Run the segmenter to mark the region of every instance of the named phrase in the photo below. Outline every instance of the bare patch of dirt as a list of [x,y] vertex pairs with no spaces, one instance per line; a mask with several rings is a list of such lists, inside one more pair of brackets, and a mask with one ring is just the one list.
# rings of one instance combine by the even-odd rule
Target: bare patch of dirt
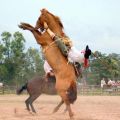
[[[61,100],[59,96],[56,96],[42,95],[34,102],[34,106],[37,112],[37,114],[35,114],[26,110],[26,107],[24,102],[28,96],[26,95],[19,95],[21,96],[13,95],[0,95],[0,120],[69,120],[69,118],[68,113],[63,114],[64,108],[65,110],[65,105],[63,105],[57,113],[53,114],[52,113],[52,112],[54,108],[60,101]],[[74,112],[75,116],[75,120],[120,120],[120,96],[78,96],[78,98],[76,102],[72,105],[72,109]]]

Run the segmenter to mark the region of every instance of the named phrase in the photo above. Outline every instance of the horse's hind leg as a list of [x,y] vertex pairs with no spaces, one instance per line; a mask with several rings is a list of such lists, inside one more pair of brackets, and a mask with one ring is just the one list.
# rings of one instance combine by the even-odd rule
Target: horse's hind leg
[[39,96],[41,94],[37,94],[35,95],[34,95],[30,97],[30,101],[29,101],[32,111],[32,112],[36,113],[35,109],[32,103],[35,101],[33,100],[36,100]]
[[61,106],[64,102],[62,99],[61,102],[57,105],[53,111],[53,113],[57,112]]
[[26,101],[25,100],[26,106],[28,111],[30,111],[29,105],[30,103],[29,104],[30,99],[30,95]]

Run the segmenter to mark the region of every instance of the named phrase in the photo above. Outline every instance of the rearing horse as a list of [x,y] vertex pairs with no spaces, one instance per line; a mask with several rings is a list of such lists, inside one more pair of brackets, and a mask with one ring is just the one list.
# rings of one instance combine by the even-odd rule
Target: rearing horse
[[77,98],[77,92],[76,81],[76,77],[75,73],[74,68],[71,64],[67,64],[67,59],[64,57],[55,43],[50,37],[47,32],[45,32],[42,34],[36,29],[41,28],[42,30],[44,29],[43,24],[43,22],[46,22],[51,30],[56,33],[56,34],[62,36],[63,34],[63,30],[62,32],[63,27],[62,22],[61,24],[60,19],[44,9],[42,11],[41,9],[41,14],[38,20],[37,21],[36,26],[35,28],[30,25],[26,23],[21,23],[21,25],[19,25],[19,27],[25,30],[28,30],[32,32],[37,42],[37,43],[41,45],[44,52],[45,57],[48,62],[54,71],[56,78],[56,85],[55,85],[57,92],[61,97],[62,99],[58,106],[54,109],[54,112],[58,111],[58,110],[63,103],[67,104],[66,105],[66,107],[69,113],[70,118],[74,117],[73,116],[73,113],[70,104],[74,102]]

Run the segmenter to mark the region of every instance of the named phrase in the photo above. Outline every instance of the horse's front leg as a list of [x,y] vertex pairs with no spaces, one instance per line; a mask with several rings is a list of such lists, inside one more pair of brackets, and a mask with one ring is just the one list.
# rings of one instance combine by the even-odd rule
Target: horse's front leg
[[66,91],[61,91],[63,92],[59,92],[59,93],[62,98],[62,99],[66,105],[66,108],[69,114],[70,118],[73,118],[74,115],[72,111],[68,97],[66,93]]
[[66,105],[66,110],[68,110],[70,118],[73,119],[74,113],[73,114],[70,104],[71,103],[67,104]]

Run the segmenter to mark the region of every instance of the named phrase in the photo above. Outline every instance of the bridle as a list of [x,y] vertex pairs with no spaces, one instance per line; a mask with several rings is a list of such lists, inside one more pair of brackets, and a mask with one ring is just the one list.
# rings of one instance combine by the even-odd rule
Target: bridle
[[50,48],[54,45],[56,45],[54,40],[53,42],[52,42],[43,49],[43,53],[44,53]]

